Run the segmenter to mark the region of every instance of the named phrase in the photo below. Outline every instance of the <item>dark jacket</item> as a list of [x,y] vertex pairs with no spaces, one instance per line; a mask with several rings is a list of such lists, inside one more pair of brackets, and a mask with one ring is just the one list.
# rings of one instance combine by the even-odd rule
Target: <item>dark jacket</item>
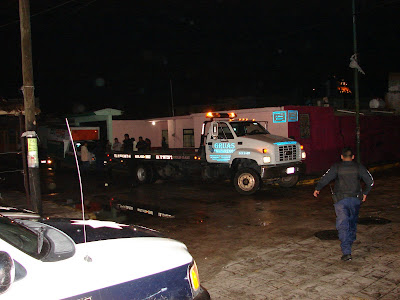
[[[339,201],[347,197],[357,197],[362,198],[362,194],[367,195],[371,189],[374,183],[372,175],[368,171],[364,166],[353,161],[343,161],[333,165],[325,174],[320,180],[317,184],[315,189],[319,191],[333,180],[335,180],[334,194],[336,195],[336,201]],[[365,184],[365,188],[363,192],[360,184],[360,180],[363,180]]]

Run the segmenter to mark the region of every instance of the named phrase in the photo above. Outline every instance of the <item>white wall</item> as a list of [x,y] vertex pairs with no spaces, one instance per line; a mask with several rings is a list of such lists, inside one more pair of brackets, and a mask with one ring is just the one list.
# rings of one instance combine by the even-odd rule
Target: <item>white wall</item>
[[113,120],[113,140],[117,137],[121,143],[124,139],[124,134],[127,133],[132,138],[133,136],[137,142],[140,135],[144,139],[149,138],[152,143],[152,147],[161,147],[161,142],[162,138],[161,136],[162,130],[168,130],[167,121],[159,121],[152,125],[152,122],[148,120]]
[[[122,143],[125,133],[126,133],[138,140],[139,136],[143,136],[143,139],[148,138],[152,141],[152,147],[161,147],[162,135],[162,130],[168,130],[168,142],[170,148],[183,148],[183,129],[194,129],[195,147],[199,147],[201,133],[202,123],[206,120],[205,113],[198,113],[186,116],[182,116],[165,118],[142,120],[113,120],[113,132],[114,138],[117,137]],[[280,111],[285,109],[282,107],[267,107],[265,108],[260,108],[237,110],[228,111],[237,113],[237,118],[243,118],[254,119],[264,125],[263,121],[268,121],[268,131],[272,134],[288,137],[288,123],[273,123],[272,114],[275,111]],[[153,120],[156,125],[151,125]]]

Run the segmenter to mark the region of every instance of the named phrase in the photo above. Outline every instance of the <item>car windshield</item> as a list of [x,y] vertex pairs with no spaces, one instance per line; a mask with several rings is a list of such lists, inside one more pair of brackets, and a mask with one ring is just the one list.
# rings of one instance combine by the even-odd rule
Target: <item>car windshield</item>
[[0,217],[0,238],[22,251],[31,256],[38,259],[42,258],[48,251],[49,246],[47,240],[43,240],[43,236],[40,236],[40,234],[36,233],[21,225],[16,222],[4,217]]
[[230,122],[230,124],[238,137],[249,135],[264,134],[269,134],[269,133],[262,125],[257,122],[253,121],[241,121],[239,122]]

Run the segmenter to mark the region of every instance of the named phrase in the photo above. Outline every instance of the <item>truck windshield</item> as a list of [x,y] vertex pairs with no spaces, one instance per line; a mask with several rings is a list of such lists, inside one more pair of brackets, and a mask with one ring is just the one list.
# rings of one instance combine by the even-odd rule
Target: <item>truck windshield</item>
[[251,121],[244,121],[246,122],[241,121],[237,122],[233,121],[234,122],[230,122],[230,124],[237,136],[239,137],[248,135],[269,134],[269,133],[262,125],[257,122]]

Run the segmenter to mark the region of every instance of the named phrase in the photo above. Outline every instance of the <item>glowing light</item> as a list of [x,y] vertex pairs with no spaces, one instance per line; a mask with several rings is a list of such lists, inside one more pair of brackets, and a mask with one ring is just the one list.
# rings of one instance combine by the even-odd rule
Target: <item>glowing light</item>
[[306,159],[306,152],[303,151],[301,154],[301,158],[304,159]]
[[237,116],[236,113],[232,112],[230,113],[229,114],[230,119],[231,118],[235,118]]
[[195,262],[194,263],[190,270],[190,276],[193,289],[196,290],[200,287],[200,281],[199,279],[197,266]]
[[268,149],[263,149],[263,151],[262,149],[263,153],[267,153],[268,151]]
[[346,82],[343,80],[342,79],[339,83],[339,87],[338,85],[337,90],[340,92],[338,93],[345,94],[350,94],[352,93]]
[[156,123],[155,121],[152,121],[152,124],[153,126],[157,124]]
[[207,118],[228,118],[228,119],[236,116],[236,114],[232,113],[218,113],[208,112],[206,115]]

